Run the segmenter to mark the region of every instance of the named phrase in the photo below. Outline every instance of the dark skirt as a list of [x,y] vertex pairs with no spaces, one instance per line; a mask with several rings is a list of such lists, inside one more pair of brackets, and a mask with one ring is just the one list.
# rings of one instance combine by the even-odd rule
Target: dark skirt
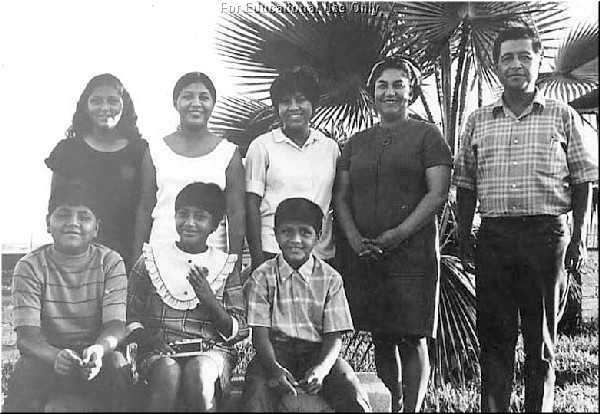
[[425,227],[392,251],[386,252],[380,260],[374,263],[358,257],[344,239],[339,241],[336,251],[336,262],[344,280],[344,285],[354,324],[356,330],[368,331],[381,334],[399,336],[422,336],[435,338],[437,327],[437,319],[439,296],[439,251],[436,226]]

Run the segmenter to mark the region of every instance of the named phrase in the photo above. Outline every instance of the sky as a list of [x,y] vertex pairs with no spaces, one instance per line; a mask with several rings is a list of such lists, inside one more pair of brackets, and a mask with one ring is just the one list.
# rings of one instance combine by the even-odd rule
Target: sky
[[[1,192],[0,213],[0,243],[5,246],[34,246],[50,241],[45,229],[45,218],[50,182],[50,171],[43,162],[69,126],[78,98],[88,80],[95,75],[109,71],[119,77],[132,96],[138,116],[138,127],[147,140],[159,139],[175,129],[179,118],[171,103],[172,88],[179,76],[190,71],[203,71],[215,82],[218,96],[238,94],[234,78],[214,48],[216,30],[220,21],[223,7],[245,7],[246,1],[152,0],[105,0],[101,1],[79,0],[1,0],[0,5],[0,177]],[[568,2],[573,26],[579,21],[598,20],[598,3],[590,0]]]

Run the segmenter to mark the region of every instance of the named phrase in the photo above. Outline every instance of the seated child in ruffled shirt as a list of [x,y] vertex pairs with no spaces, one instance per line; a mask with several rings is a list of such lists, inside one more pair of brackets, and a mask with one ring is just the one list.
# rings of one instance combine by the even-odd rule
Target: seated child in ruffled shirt
[[128,379],[125,358],[114,349],[125,336],[127,278],[123,261],[118,253],[93,241],[100,225],[95,213],[93,190],[77,184],[64,184],[54,190],[49,203],[47,226],[54,243],[41,246],[20,259],[14,268],[13,285],[14,311],[17,346],[21,354],[9,379],[5,411],[43,411],[50,399],[71,394],[102,410],[124,409]]
[[140,375],[149,383],[148,409],[152,411],[171,411],[176,410],[180,389],[187,407],[191,411],[215,410],[218,399],[229,391],[230,374],[236,356],[233,344],[248,335],[242,291],[239,274],[234,270],[238,255],[228,254],[206,244],[207,237],[216,229],[225,212],[225,195],[218,185],[195,182],[181,189],[175,200],[175,225],[179,239],[163,245],[144,245],[142,254],[132,269],[129,282],[127,320],[138,345]]
[[341,276],[333,268],[313,254],[313,248],[319,239],[324,214],[318,205],[304,198],[290,198],[281,202],[275,212],[275,235],[281,251],[276,257],[263,263],[252,274],[244,286],[248,309],[248,324],[252,329],[252,341],[257,353],[247,368],[241,408],[250,412],[272,412],[280,409],[283,395],[301,393],[318,394],[336,411],[370,412],[368,397],[362,388],[356,375],[348,363],[339,357],[342,343],[342,334],[354,330]]

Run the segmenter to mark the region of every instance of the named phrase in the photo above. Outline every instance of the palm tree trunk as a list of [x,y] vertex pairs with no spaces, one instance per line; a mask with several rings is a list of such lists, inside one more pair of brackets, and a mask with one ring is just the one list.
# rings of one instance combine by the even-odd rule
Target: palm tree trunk
[[420,89],[419,92],[419,96],[423,105],[427,116],[429,121],[430,122],[434,123],[434,120],[431,111],[424,94],[422,89]]
[[468,24],[465,22],[462,29],[463,29],[459,46],[458,51],[459,56],[456,71],[455,81],[450,110],[450,121],[447,130],[447,141],[453,153],[456,153],[456,128],[459,105],[459,94],[460,90],[463,86],[463,82],[462,82],[466,56],[468,52],[467,45],[469,34]]
[[446,42],[441,49],[440,60],[441,72],[443,112],[445,121],[444,126],[444,133],[446,141],[450,148],[454,151],[454,138],[452,134],[453,132],[451,125],[452,120],[451,113],[451,103],[452,91],[451,80],[452,70],[451,65],[452,65],[449,41]]

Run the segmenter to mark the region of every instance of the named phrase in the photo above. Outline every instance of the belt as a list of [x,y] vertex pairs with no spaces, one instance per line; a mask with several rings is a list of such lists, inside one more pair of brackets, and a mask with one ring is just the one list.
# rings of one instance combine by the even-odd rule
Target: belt
[[559,219],[565,216],[564,214],[560,215],[541,215],[519,216],[514,216],[492,217],[482,217],[482,222],[501,223],[511,224],[528,223],[535,223],[546,222],[546,221]]

